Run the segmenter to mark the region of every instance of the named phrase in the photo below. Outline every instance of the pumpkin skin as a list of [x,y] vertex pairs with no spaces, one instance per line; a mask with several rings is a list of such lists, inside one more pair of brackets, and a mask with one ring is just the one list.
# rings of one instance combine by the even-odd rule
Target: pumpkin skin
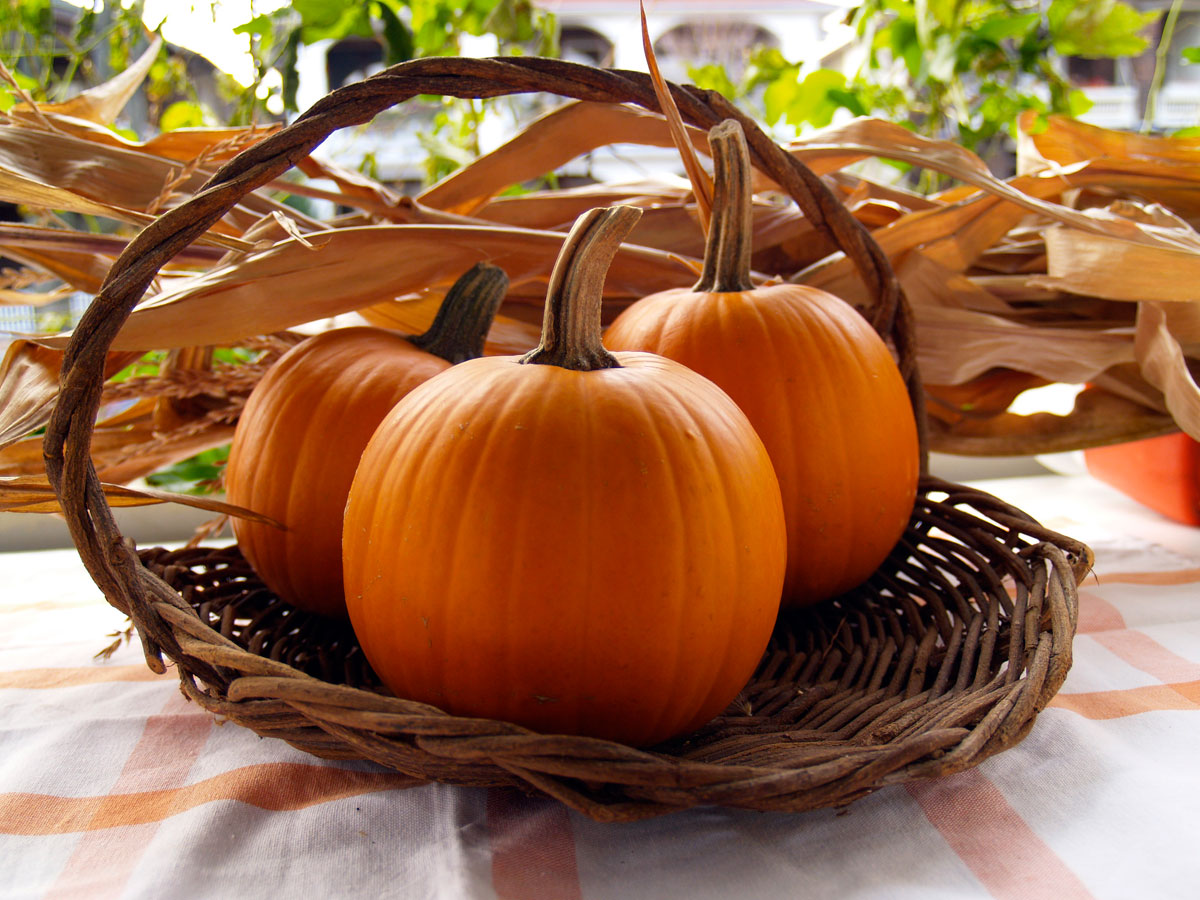
[[[451,366],[451,361],[417,346],[418,340],[373,327],[351,327],[328,331],[306,339],[283,355],[253,390],[236,427],[225,474],[226,492],[230,502],[260,512],[284,524],[287,530],[247,519],[233,519],[233,529],[242,553],[272,591],[296,607],[327,616],[344,617],[341,544],[342,514],[358,460],[377,425],[396,403],[418,385]],[[483,336],[508,283],[498,268],[476,268],[453,288],[442,306],[454,302],[470,305],[480,320],[466,329],[468,344],[476,340],[481,351]],[[461,344],[448,338],[436,348]],[[438,334],[439,322],[422,337]]]
[[780,482],[788,528],[788,568],[783,597],[784,605],[808,605],[842,593],[861,583],[876,570],[903,534],[913,509],[921,461],[917,429],[906,385],[885,343],[856,310],[832,294],[808,286],[788,284],[754,287],[749,278],[749,206],[748,165],[741,127],[730,121],[713,129],[712,143],[717,174],[712,225],[704,275],[696,288],[665,291],[639,300],[620,313],[604,335],[609,350],[644,350],[672,358],[719,384],[745,412],[767,447]]
[[[766,646],[776,617],[786,555],[781,499],[769,458],[746,418],[718,387],[676,363],[647,353],[616,354],[616,366],[585,370],[530,362],[527,357],[492,357],[465,362],[416,388],[388,414],[363,454],[347,503],[344,538],[346,594],[350,617],[369,662],[394,693],[462,715],[501,719],[546,732],[583,734],[646,746],[694,729],[724,709],[750,677]],[[571,234],[598,221],[630,228],[639,211],[619,208],[588,213]],[[599,289],[594,295],[595,343],[599,348]]]

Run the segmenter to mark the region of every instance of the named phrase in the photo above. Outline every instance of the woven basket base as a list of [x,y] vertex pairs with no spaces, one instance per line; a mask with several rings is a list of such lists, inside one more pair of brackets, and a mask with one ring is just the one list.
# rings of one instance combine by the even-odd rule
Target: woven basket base
[[192,620],[184,625],[179,603],[171,616],[185,656],[179,670],[188,694],[213,712],[321,757],[370,759],[422,780],[481,786],[516,786],[549,794],[599,820],[633,819],[703,804],[793,811],[846,804],[885,785],[960,771],[1020,741],[1066,677],[1077,616],[1076,583],[1091,563],[1088,547],[1050,531],[987,493],[925,478],[908,531],[890,558],[865,585],[825,605],[783,613],[757,673],[728,710],[696,733],[646,751],[581,737],[539,735],[509,723],[452,717],[435,708],[389,696],[372,672],[349,628],[291,608],[263,586],[236,548],[141,551],[142,562],[185,600]]

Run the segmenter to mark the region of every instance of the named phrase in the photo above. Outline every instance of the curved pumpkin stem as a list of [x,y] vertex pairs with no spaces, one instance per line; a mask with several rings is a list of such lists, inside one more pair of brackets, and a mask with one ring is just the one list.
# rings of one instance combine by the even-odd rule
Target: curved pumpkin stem
[[496,313],[507,291],[509,280],[502,268],[481,261],[461,276],[447,292],[430,326],[424,333],[406,338],[415,346],[454,364],[482,356],[486,337]]
[[698,293],[736,293],[755,288],[750,276],[751,260],[752,217],[749,154],[743,129],[737,121],[728,119],[710,129],[709,138],[714,168],[714,192],[711,221],[707,238],[703,269],[699,280],[692,290]]
[[521,358],[520,363],[553,365],[580,371],[620,367],[615,357],[604,348],[601,339],[601,305],[603,284],[609,267],[619,247],[642,215],[637,207],[619,206],[589,210],[575,222],[556,260],[549,282],[540,345]]

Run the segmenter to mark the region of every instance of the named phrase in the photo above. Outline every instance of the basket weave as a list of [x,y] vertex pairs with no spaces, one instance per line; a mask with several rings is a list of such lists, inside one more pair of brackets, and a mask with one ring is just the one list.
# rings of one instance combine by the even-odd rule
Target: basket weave
[[[127,247],[77,328],[64,360],[61,393],[45,438],[46,464],[82,560],[110,603],[133,618],[151,669],[165,672],[164,655],[176,664],[186,695],[218,715],[322,757],[368,759],[424,780],[476,786],[516,786],[544,792],[599,820],[630,820],[707,803],[779,811],[843,805],[885,785],[960,771],[1018,742],[1062,684],[1070,664],[1077,614],[1076,583],[1091,563],[1090,550],[985,493],[925,476],[905,537],[868,583],[833,602],[782,615],[759,669],[731,709],[696,733],[646,751],[592,738],[541,735],[509,723],[450,716],[436,708],[386,695],[366,664],[351,632],[327,631],[269,594],[235,549],[137,553],[117,528],[89,458],[91,426],[99,406],[104,357],[113,338],[162,265],[206,230],[245,194],[279,176],[338,128],[363,123],[391,105],[422,93],[478,98],[533,91],[659,109],[648,75],[539,59],[471,60],[417,59],[331,93],[288,127],[236,156],[191,200],[155,220]],[[887,259],[871,237],[818,178],[718,94],[672,85],[684,121],[706,130],[727,117],[742,122],[753,163],[795,199],[807,217],[853,260],[876,301],[864,314],[896,348],[921,427],[925,414],[909,311]]]

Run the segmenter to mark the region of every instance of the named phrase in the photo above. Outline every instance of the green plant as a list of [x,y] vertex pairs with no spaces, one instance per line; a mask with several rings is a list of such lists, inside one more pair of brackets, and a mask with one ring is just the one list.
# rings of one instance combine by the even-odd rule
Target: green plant
[[200,452],[146,477],[146,483],[153,487],[173,492],[200,495],[210,494],[220,486],[231,446],[226,444]]
[[1161,15],[1158,11],[1144,12],[1116,0],[925,0],[867,0],[851,9],[846,20],[854,29],[864,54],[859,67],[846,72],[829,69],[806,70],[772,48],[753,51],[744,78],[735,86],[718,66],[692,70],[696,82],[757,106],[756,111],[770,126],[827,126],[840,109],[859,115],[877,115],[902,123],[923,135],[950,139],[984,155],[1014,131],[1017,118],[1023,110],[1080,115],[1091,105],[1086,96],[1071,83],[1054,61],[1063,57],[1115,58],[1140,54],[1150,43],[1142,32]]

